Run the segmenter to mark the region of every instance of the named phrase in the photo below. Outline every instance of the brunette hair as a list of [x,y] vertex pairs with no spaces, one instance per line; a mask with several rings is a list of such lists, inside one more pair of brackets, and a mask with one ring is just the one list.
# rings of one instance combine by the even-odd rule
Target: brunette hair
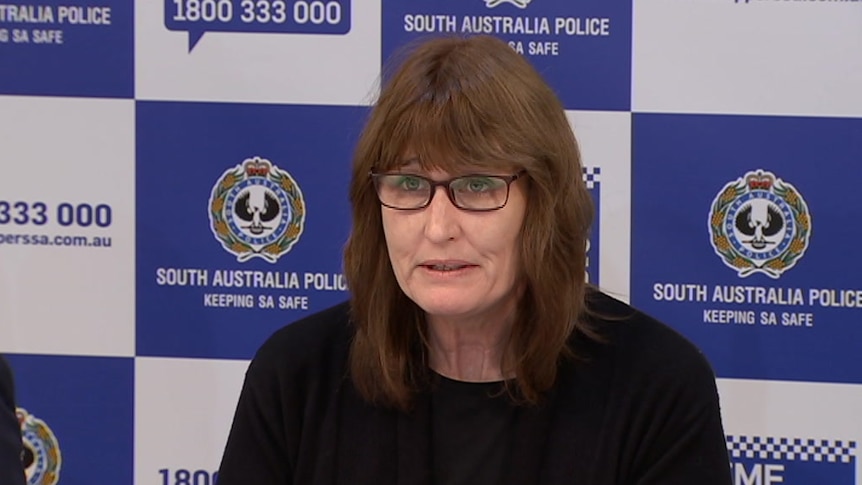
[[351,319],[356,328],[350,356],[351,376],[358,391],[367,401],[407,411],[415,394],[429,382],[424,312],[399,289],[388,255],[381,219],[381,208],[369,172],[391,170],[402,165],[407,152],[425,169],[437,168],[454,174],[466,166],[494,171],[524,169],[527,174],[527,207],[520,235],[521,278],[525,285],[503,364],[504,375],[514,375],[509,393],[521,403],[535,404],[554,383],[560,358],[573,355],[566,342],[574,331],[592,335],[584,317],[586,244],[593,213],[592,201],[584,183],[578,146],[558,97],[526,59],[501,40],[488,36],[434,38],[418,44],[386,79],[357,144],[353,164],[350,191],[353,225],[345,250],[345,273],[351,293]]

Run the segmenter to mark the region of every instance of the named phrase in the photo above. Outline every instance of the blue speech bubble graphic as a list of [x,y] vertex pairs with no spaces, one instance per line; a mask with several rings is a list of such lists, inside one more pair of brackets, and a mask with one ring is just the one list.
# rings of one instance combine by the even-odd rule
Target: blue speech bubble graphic
[[164,0],[164,20],[167,30],[188,32],[189,52],[191,52],[206,32],[228,32],[339,35],[347,34],[351,28],[351,0]]

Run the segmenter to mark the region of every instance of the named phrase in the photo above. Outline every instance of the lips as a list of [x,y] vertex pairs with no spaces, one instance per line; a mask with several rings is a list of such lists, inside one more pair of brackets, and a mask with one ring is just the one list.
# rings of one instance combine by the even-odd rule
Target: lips
[[419,266],[433,271],[444,272],[449,272],[461,270],[467,268],[477,266],[467,262],[458,260],[433,260],[424,262]]
[[454,266],[446,265],[439,264],[437,265],[426,265],[426,267],[438,271],[450,271],[460,269],[466,266],[458,265],[452,265]]

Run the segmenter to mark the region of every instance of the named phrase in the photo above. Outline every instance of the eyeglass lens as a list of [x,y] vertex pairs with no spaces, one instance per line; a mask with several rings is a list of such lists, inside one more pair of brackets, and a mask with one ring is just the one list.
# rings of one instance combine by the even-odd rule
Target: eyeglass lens
[[488,175],[472,175],[455,178],[447,182],[434,182],[424,177],[410,174],[383,174],[376,177],[378,194],[382,203],[390,207],[401,209],[414,209],[423,207],[429,204],[437,185],[442,185],[447,188],[451,198],[456,206],[460,208],[474,210],[489,210],[503,207],[507,202],[509,183],[508,178]]

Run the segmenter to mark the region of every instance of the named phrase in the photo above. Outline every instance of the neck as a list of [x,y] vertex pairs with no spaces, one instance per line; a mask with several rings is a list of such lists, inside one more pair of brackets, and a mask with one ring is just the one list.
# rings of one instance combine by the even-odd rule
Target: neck
[[502,367],[502,363],[507,343],[515,317],[515,312],[511,311],[503,315],[497,315],[479,320],[474,319],[470,320],[428,316],[429,348],[430,367],[438,373],[452,379],[469,382],[491,382],[503,380],[512,376],[505,376]]

